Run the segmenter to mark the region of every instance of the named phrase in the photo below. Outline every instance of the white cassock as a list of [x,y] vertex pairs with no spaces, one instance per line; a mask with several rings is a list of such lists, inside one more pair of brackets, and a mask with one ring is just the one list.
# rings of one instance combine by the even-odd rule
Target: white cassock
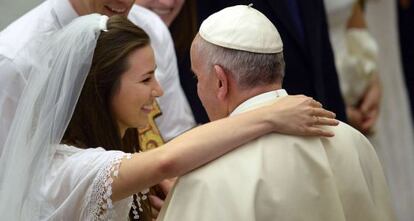
[[[210,163],[180,178],[168,197],[158,219],[160,221],[277,221],[387,221],[394,220],[394,215],[390,204],[388,190],[382,169],[374,150],[366,138],[357,131],[344,123],[331,129],[335,134],[334,138],[310,138],[277,134],[270,134],[254,140]],[[241,104],[231,115],[237,114],[275,101],[277,96],[287,94],[283,89],[262,94],[252,98]]]

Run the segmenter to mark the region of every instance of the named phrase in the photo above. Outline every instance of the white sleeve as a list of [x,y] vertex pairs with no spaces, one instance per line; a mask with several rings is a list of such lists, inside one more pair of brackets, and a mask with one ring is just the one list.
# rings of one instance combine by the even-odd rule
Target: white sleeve
[[79,149],[62,145],[67,150],[58,150],[55,156],[46,180],[45,184],[42,188],[42,193],[47,203],[47,208],[51,210],[47,214],[53,214],[48,217],[43,217],[48,220],[109,220],[113,217],[123,217],[127,219],[129,210],[131,207],[132,198],[127,198],[112,204],[111,200],[113,179],[116,178],[122,160],[130,158],[130,155],[119,151],[106,151],[101,148]]
[[0,155],[1,155],[3,147],[15,113],[21,93],[22,93],[27,82],[18,68],[11,60],[0,55]]
[[[158,98],[158,102],[162,113],[160,117],[156,118],[156,122],[165,141],[168,141],[188,130],[192,128],[196,125],[191,109],[181,86],[179,79],[175,50],[170,34],[167,32],[164,39],[165,39],[161,45],[164,45],[163,50],[164,56],[160,56],[160,59],[157,61],[159,65],[155,73],[158,80],[164,91],[164,95]],[[165,31],[169,31],[166,28]]]

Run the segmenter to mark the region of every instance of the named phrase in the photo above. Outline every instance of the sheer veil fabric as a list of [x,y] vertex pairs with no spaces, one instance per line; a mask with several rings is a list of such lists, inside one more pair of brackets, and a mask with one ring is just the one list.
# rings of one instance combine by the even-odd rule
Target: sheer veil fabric
[[76,18],[72,23],[58,31],[40,35],[36,40],[32,41],[25,51],[19,55],[25,58],[29,64],[27,69],[28,83],[23,93],[0,159],[0,213],[3,220],[38,220],[49,217],[53,211],[46,211],[40,191],[48,168],[51,164],[52,159],[58,145],[72,116],[76,103],[91,65],[93,54],[99,34],[106,26],[107,17],[96,14]]

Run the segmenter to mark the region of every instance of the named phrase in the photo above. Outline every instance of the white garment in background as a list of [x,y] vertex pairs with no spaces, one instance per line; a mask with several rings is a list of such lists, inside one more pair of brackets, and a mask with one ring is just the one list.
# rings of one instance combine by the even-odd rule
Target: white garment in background
[[[377,152],[384,169],[390,188],[391,195],[398,219],[401,221],[412,221],[414,217],[414,212],[413,208],[414,202],[414,151],[413,132],[409,110],[407,95],[403,81],[398,46],[396,11],[396,1],[384,0],[382,1],[368,1],[366,15],[369,30],[377,41],[380,51],[378,59],[378,71],[382,84],[382,97],[379,118],[375,128],[375,134],[370,139]],[[325,0],[330,29],[331,42],[333,46],[335,57],[346,51],[345,40],[346,25],[351,14],[353,5],[356,0]]]
[[19,56],[20,52],[25,50],[25,46],[29,44],[31,40],[40,34],[59,29],[67,24],[78,16],[70,4],[68,0],[49,0],[44,2],[14,22],[0,33],[0,154],[11,124],[13,117],[15,113],[20,96],[27,82],[28,76],[23,76],[23,73],[28,73],[27,60]]
[[157,125],[165,141],[168,141],[196,125],[191,109],[180,84],[174,44],[169,31],[164,22],[153,12],[141,6],[135,4],[132,9],[128,17],[132,22],[143,29],[149,36],[151,40],[151,45],[154,51],[157,67],[155,71],[155,75],[165,94],[157,99],[161,109],[162,115],[156,118]]
[[354,4],[354,0],[344,0],[334,1],[326,1],[326,8],[328,15],[329,31],[333,50],[335,57],[335,63],[338,74],[342,95],[344,98],[346,105],[355,106],[359,103],[370,83],[373,76],[377,71],[378,46],[376,42],[366,29],[360,28],[346,28],[347,24],[352,12]]
[[[388,190],[382,169],[374,150],[366,138],[357,131],[346,124],[342,123],[336,127],[331,127],[336,137],[328,138],[314,138],[284,135],[274,133],[260,137],[217,159],[181,177],[169,195],[158,217],[157,221],[294,221],[393,221],[394,217],[390,203]],[[261,94],[251,98],[241,104],[233,111],[231,115],[236,115],[265,105],[275,101],[278,96],[286,95],[284,89]]]
[[[68,0],[47,0],[40,5],[17,20],[0,33],[0,154],[13,118],[19,98],[29,76],[23,76],[22,73],[27,73],[27,68],[26,59],[17,56],[33,38],[37,35],[59,29],[66,25],[78,16],[72,7]],[[157,122],[163,137],[167,141],[174,137],[195,126],[195,121],[193,118],[189,105],[179,83],[178,72],[175,56],[174,47],[168,30],[158,16],[139,7],[134,6],[131,10],[132,21],[143,24],[143,28],[148,34],[153,42],[150,43],[154,48],[156,62],[159,67],[156,71],[156,76],[164,90],[163,98],[158,99],[162,113]]]
[[400,221],[412,221],[414,217],[414,143],[413,138],[414,134],[411,122],[410,108],[403,76],[399,46],[397,11],[397,1],[383,0],[377,1],[368,1],[366,8],[366,17],[370,31],[376,38],[380,46],[381,52],[379,58],[379,73],[383,83],[383,99],[381,108],[382,114],[378,123],[378,128],[383,128],[383,131],[378,130],[372,142],[377,146],[377,150],[385,168],[384,169],[387,176],[396,209],[397,215]]

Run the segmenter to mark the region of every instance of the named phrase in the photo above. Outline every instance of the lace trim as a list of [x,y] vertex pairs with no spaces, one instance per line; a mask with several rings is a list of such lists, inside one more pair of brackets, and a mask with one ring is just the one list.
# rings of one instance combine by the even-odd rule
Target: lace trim
[[98,220],[96,221],[105,220],[111,220],[113,215],[113,206],[111,198],[112,192],[112,188],[113,178],[118,177],[120,165],[123,159],[131,159],[131,154],[120,153],[120,155],[112,159],[109,164],[100,170],[97,175],[92,185],[93,188],[90,200],[90,204],[89,213],[92,217],[92,220]]
[[[132,212],[134,215],[133,220],[139,220],[140,216],[139,217],[139,212],[143,212],[142,203],[141,205],[141,200],[144,201],[148,199],[148,198],[147,194],[149,193],[149,189],[146,189],[137,194],[134,194],[133,200],[131,203]],[[134,203],[135,201],[136,203],[136,204]]]
[[[142,214],[143,210],[141,202],[142,201],[144,201],[148,199],[148,198],[147,194],[150,192],[149,188],[138,193],[134,194],[133,195],[130,207],[132,210],[132,212],[134,215],[132,219],[135,220],[139,220],[140,216],[139,213],[141,212]],[[140,153],[141,153],[141,151],[137,152]]]

